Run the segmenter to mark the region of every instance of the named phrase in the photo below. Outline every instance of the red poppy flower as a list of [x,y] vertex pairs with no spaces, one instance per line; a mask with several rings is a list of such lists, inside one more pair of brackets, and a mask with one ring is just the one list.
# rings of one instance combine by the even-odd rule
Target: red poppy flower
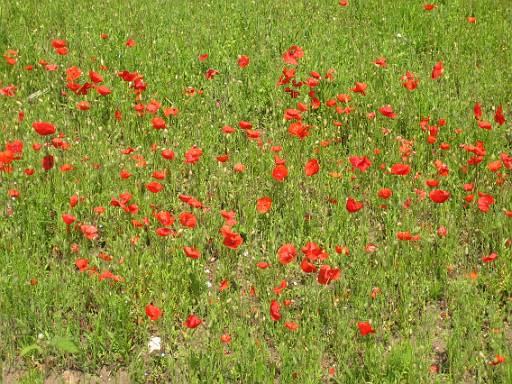
[[236,129],[230,126],[226,126],[228,125],[224,126],[223,127],[221,130],[224,134],[231,134],[236,132]]
[[99,83],[103,82],[103,77],[98,73],[94,71],[89,71],[88,75],[90,79],[93,83]]
[[401,232],[397,232],[397,234],[396,235],[398,240],[407,241],[416,241],[420,240],[420,236],[418,235],[413,235],[408,231],[405,231]]
[[293,244],[285,244],[279,248],[278,251],[278,259],[281,264],[285,265],[290,263],[296,258],[297,254],[296,249]]
[[202,203],[196,199],[194,197],[182,194],[181,195],[180,193],[179,198],[182,202],[184,202],[193,208],[202,208],[204,207]]
[[67,43],[65,40],[59,39],[55,39],[51,41],[52,48],[53,47],[55,49],[66,47]]
[[198,259],[200,256],[200,252],[196,249],[192,247],[185,246],[184,249],[184,251],[187,257],[194,259]]
[[220,283],[219,289],[219,292],[221,292],[229,288],[229,281],[224,279],[224,281],[223,279]]
[[161,156],[165,159],[170,160],[174,159],[175,155],[175,154],[172,150],[168,149],[164,149],[163,151],[162,149]]
[[443,63],[440,61],[438,62],[437,62],[433,68],[431,76],[432,79],[435,80],[441,77],[444,71]]
[[74,208],[77,204],[79,199],[77,195],[75,194],[71,196],[69,202],[71,208]]
[[82,272],[88,269],[89,260],[84,258],[80,258],[75,261],[75,266],[80,270],[78,271]]
[[320,246],[317,243],[313,242],[308,242],[306,245],[301,248],[302,253],[305,254],[308,259],[311,260],[325,259],[327,257],[320,257],[322,256],[324,252]]
[[8,164],[14,161],[14,154],[12,151],[8,150],[4,151],[0,151],[0,163]]
[[[169,228],[161,227],[160,227],[155,230],[155,232],[156,234],[161,237],[167,237],[165,236],[175,235],[176,232]],[[141,224],[136,226],[142,226],[142,223],[139,223]]]
[[345,245],[337,245],[335,248],[336,253],[346,255],[344,256],[349,256],[350,254],[350,249]]
[[491,262],[497,259],[498,256],[497,253],[491,253],[490,255],[482,257],[482,262],[487,263]]
[[164,171],[160,171],[156,170],[152,172],[152,177],[158,180],[164,180],[166,177],[166,172]]
[[152,304],[148,304],[145,309],[146,314],[152,321],[156,321],[157,320],[161,317],[162,313],[160,309]]
[[151,120],[151,121],[153,128],[158,130],[161,129],[165,129],[166,127],[166,123],[164,119],[157,117],[156,117]]
[[59,55],[67,55],[69,50],[68,49],[67,47],[63,47],[61,48],[55,49],[55,53]]
[[378,287],[373,287],[371,291],[371,295],[372,299],[374,299],[375,300],[377,296],[381,293],[381,289]]
[[385,57],[381,57],[377,59],[373,62],[376,66],[378,66],[384,68],[388,67],[386,66],[388,65]]
[[258,199],[257,203],[256,208],[259,213],[263,214],[267,212],[271,209],[272,203],[272,199],[269,197],[261,197],[263,198]]
[[285,288],[287,287],[287,283],[286,280],[282,280],[278,286],[274,288],[274,292],[276,295],[280,295]]
[[479,104],[478,102],[474,104],[473,109],[474,116],[476,120],[480,120],[482,117],[482,112],[480,102]]
[[241,55],[240,57],[239,55],[237,62],[240,68],[244,68],[248,66],[250,61],[249,57],[245,55]]
[[9,97],[14,97],[16,93],[17,88],[13,85],[12,84],[0,89],[0,94]]
[[283,325],[287,328],[291,330],[292,331],[297,331],[299,328],[299,324],[298,324],[294,322],[285,322]]
[[302,124],[302,122],[298,121],[293,123],[289,126],[288,130],[289,134],[298,138],[302,140],[303,139],[308,136],[309,132],[309,126]]
[[291,120],[296,120],[300,121],[302,118],[301,113],[299,110],[293,109],[287,109],[285,112],[284,119],[288,121]]
[[251,123],[247,121],[240,121],[239,123],[239,127],[244,130],[251,130],[253,126],[252,123]]
[[351,101],[352,97],[348,94],[342,93],[344,94],[338,94],[337,97],[338,101],[340,101],[342,103],[347,103]]
[[368,335],[370,333],[375,333],[375,331],[371,325],[367,322],[358,322],[357,325],[361,335],[364,336]]
[[150,183],[146,185],[146,187],[149,191],[153,193],[157,193],[161,191],[164,188],[163,185],[157,182],[150,182]]
[[367,87],[367,84],[365,83],[359,82],[355,82],[355,87],[350,90],[355,93],[361,93],[362,95],[366,95],[365,91]]
[[85,111],[90,109],[90,103],[87,101],[82,101],[77,103],[76,108],[79,110]]
[[490,205],[494,204],[494,199],[491,195],[480,192],[478,192],[479,197],[477,201],[478,208],[484,213],[489,211],[490,209]]
[[322,265],[318,274],[318,278],[317,279],[320,284],[325,285],[329,284],[331,282],[335,281],[339,279],[341,275],[341,270],[338,268],[332,268],[328,265]]
[[183,323],[184,326],[191,329],[197,328],[203,321],[196,316],[192,314],[187,318],[186,322]]
[[[416,90],[419,84],[419,80],[414,78],[415,77],[410,77],[412,78],[407,78],[401,85],[410,91]],[[407,73],[409,73],[408,71]]]
[[203,152],[202,149],[195,147],[190,148],[185,154],[185,162],[191,164],[195,164],[200,158]]
[[287,64],[294,65],[298,65],[298,61],[296,61],[304,56],[304,53],[302,49],[302,48],[296,45],[293,45],[284,53],[282,57],[284,62]]
[[225,344],[229,344],[230,343],[232,339],[230,335],[228,334],[222,334],[220,338],[221,342]]
[[429,197],[433,202],[438,203],[443,203],[449,199],[450,197],[450,193],[446,191],[442,190],[434,190],[430,192]]
[[80,229],[86,238],[93,240],[97,239],[99,235],[96,226],[84,224],[80,226]]
[[405,164],[394,164],[391,168],[391,174],[403,176],[409,174],[410,170],[410,166]]
[[[15,140],[11,142],[7,142],[5,145],[5,149],[8,151],[10,151],[14,154],[21,154],[23,151],[24,143],[20,140]],[[21,158],[21,156],[19,156],[17,159]]]
[[380,108],[379,107],[379,112],[384,116],[393,119],[394,119],[398,116],[393,112],[391,105],[387,105]]
[[346,208],[348,212],[353,213],[357,212],[358,211],[363,208],[363,203],[357,201],[352,198],[349,197],[346,202]]
[[317,271],[317,267],[309,261],[307,257],[306,257],[302,260],[301,264],[301,268],[303,272],[308,273],[313,273]]
[[387,188],[381,188],[378,193],[378,197],[385,200],[390,198],[391,197],[393,193],[391,189]]
[[224,239],[223,244],[227,247],[231,249],[236,249],[241,245],[242,245],[244,240],[240,234],[233,232],[229,226],[224,226],[221,230],[221,232],[224,237]]
[[318,160],[316,159],[312,159],[308,161],[305,166],[305,170],[306,176],[308,176],[310,177],[318,173],[320,168],[319,165]]
[[224,210],[220,212],[221,216],[225,219],[225,222],[226,230],[231,227],[237,224],[237,221],[235,220],[236,212],[232,211],[224,211]]
[[501,170],[502,164],[501,160],[495,160],[497,161],[490,162],[487,166],[488,169],[492,172],[497,172],[500,168]]
[[64,213],[61,217],[65,224],[69,226],[70,225],[75,221],[76,221],[76,217],[72,215]]
[[245,172],[245,165],[241,163],[238,163],[233,166],[234,173],[241,173]]
[[441,237],[446,237],[447,235],[447,231],[446,227],[442,226],[441,226],[437,229],[437,233],[438,237],[443,238]]
[[19,190],[15,189],[10,189],[8,192],[8,196],[13,199],[19,198],[20,194]]
[[349,156],[349,161],[353,167],[358,169],[363,172],[365,172],[372,164],[370,160],[365,156],[361,157],[357,156],[351,156],[350,158]]
[[63,164],[59,169],[64,172],[70,171],[75,169],[74,168],[71,164]]
[[189,228],[194,228],[197,224],[197,220],[194,214],[190,212],[184,212],[179,215],[179,220],[181,225],[186,227]]
[[503,113],[503,108],[501,104],[496,110],[494,118],[494,121],[500,125],[500,126],[504,124],[506,121],[505,117]]
[[501,153],[500,156],[500,158],[503,163],[504,167],[510,170],[512,170],[512,156],[510,156],[505,153]]
[[220,73],[219,71],[211,68],[209,68],[205,74],[205,76],[207,80],[211,80],[217,75]]
[[494,359],[489,362],[488,364],[494,366],[501,364],[505,362],[505,357],[498,354],[496,355],[495,355]]
[[100,282],[101,281],[108,279],[115,281],[113,282],[118,282],[123,281],[123,278],[119,276],[114,274],[110,271],[107,270],[100,275],[98,277]]
[[169,211],[162,210],[154,214],[154,217],[159,221],[161,225],[166,226],[170,226],[174,223],[175,219]]
[[54,164],[54,157],[51,155],[46,155],[42,160],[42,165],[44,170],[47,171],[51,170],[53,168]]
[[282,316],[280,312],[280,307],[279,303],[275,300],[272,300],[270,307],[270,313],[272,320],[277,321],[279,321],[280,320]]
[[44,136],[53,134],[56,130],[54,125],[48,122],[35,122],[31,125],[39,135]]
[[66,70],[66,81],[71,82],[78,79],[81,76],[82,72],[78,67],[74,66],[69,68]]
[[282,182],[288,175],[288,170],[284,164],[277,164],[273,170],[272,175],[272,177],[277,181]]

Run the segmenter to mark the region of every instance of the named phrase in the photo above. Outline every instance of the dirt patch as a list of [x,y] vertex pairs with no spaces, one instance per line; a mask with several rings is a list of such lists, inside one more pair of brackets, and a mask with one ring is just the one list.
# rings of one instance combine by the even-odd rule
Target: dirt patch
[[[44,381],[44,384],[123,384],[131,384],[132,382],[127,372],[126,371],[110,372],[107,368],[103,368],[98,375],[93,375],[74,370],[67,370],[61,373],[52,372]],[[7,371],[7,370],[3,372],[1,383],[6,384],[18,384],[29,372],[25,370],[15,370]]]
[[7,384],[17,384],[24,375],[24,372],[20,371],[15,371],[13,372],[3,372],[2,375],[2,383]]
[[[449,363],[447,347],[447,343],[449,335],[449,313],[446,301],[444,300],[439,300],[438,302],[427,305],[424,314],[424,324],[427,334],[431,339],[432,350],[431,361],[431,372],[436,374],[439,373],[444,375],[449,372]],[[444,376],[438,377],[435,376],[439,381],[444,383]]]
[[77,371],[67,370],[60,374],[54,373],[47,378],[44,383],[47,384],[102,384],[106,383],[115,384],[130,384],[131,382],[128,373],[124,371],[120,371],[116,373],[111,372],[104,367],[100,372],[99,376],[87,374]]

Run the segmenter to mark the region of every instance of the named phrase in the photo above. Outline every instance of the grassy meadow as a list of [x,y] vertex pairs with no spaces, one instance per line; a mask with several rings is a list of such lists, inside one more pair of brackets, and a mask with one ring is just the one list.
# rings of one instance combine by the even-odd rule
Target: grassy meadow
[[432,3],[409,0],[339,0],[69,1],[0,1],[0,185],[0,370],[4,383],[105,382],[106,378],[131,383],[512,383],[512,7],[509,0],[438,0]]

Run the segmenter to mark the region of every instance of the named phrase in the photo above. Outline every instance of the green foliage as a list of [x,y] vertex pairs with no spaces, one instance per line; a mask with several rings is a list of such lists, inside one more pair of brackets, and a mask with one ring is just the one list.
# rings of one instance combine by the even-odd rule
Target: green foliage
[[[512,210],[511,171],[502,165],[503,180],[486,166],[504,153],[512,155],[511,105],[512,73],[510,1],[438,1],[434,10],[425,12],[420,1],[351,0],[346,8],[336,1],[156,1],[113,0],[101,1],[0,1],[0,52],[17,51],[15,66],[0,57],[0,89],[12,84],[17,88],[15,97],[0,96],[0,152],[8,141],[23,140],[23,156],[12,163],[13,172],[0,172],[0,362],[23,373],[21,382],[40,382],[51,373],[72,370],[98,375],[101,369],[128,371],[134,382],[303,383],[409,383],[512,382],[512,308],[511,219],[503,211]],[[296,68],[296,79],[306,81],[314,70],[323,78],[314,90],[323,105],[314,111],[306,86],[296,88],[301,94],[294,100],[276,84],[285,66],[282,56],[294,44],[305,50]],[[325,286],[301,270],[302,246],[316,241],[330,256],[314,264],[341,268],[341,278]],[[77,95],[67,87],[66,70],[75,65],[83,72],[77,83],[90,82],[88,71],[100,72],[113,94],[102,97],[92,88],[87,95]],[[300,102],[310,106],[301,121],[312,128],[304,141],[290,136],[283,112]],[[236,250],[226,247],[220,231],[225,222],[220,211],[236,211],[234,230],[244,242]],[[148,87],[137,101],[130,85],[117,75],[122,70],[140,73]],[[159,237],[156,211],[172,212],[176,236]],[[343,92],[350,95],[351,114],[339,114],[325,104]],[[481,165],[467,166],[472,155],[460,147],[484,141],[486,152]],[[438,205],[429,199],[428,179],[436,179],[451,198]],[[280,265],[276,251],[287,242],[296,245],[298,256],[291,264]],[[428,115],[432,126],[445,119],[434,145],[429,143],[419,121]],[[276,154],[285,159],[289,174],[283,183],[276,182],[271,176]],[[53,122],[58,132],[49,139],[37,135],[31,124],[37,121]],[[128,191],[139,211],[130,213],[110,203]],[[348,156],[368,156],[373,164],[365,173],[352,169]],[[261,147],[238,128],[239,121],[249,121],[261,135]],[[153,99],[162,104],[158,113],[139,116],[133,105],[150,103]],[[493,130],[479,129],[472,112],[475,102],[482,104],[483,119],[492,123]],[[478,192],[491,194],[495,201],[487,214],[477,208]],[[179,213],[194,212],[198,226],[190,230],[179,224]],[[185,152],[195,145],[204,151],[197,164],[185,164]],[[412,173],[403,177],[388,174],[394,163],[409,163]],[[306,178],[303,165],[313,157],[319,160],[320,173]],[[417,90],[407,91],[401,79],[410,70],[419,81]],[[272,209],[263,215],[256,210],[256,201],[265,195],[272,199]],[[364,203],[363,209],[351,215],[344,206],[348,196]],[[268,313],[272,299],[281,302],[281,320],[273,321]],[[57,56],[51,40],[66,39],[70,53]],[[150,302],[162,310],[160,319],[151,322],[144,310]],[[79,228],[84,223],[98,228],[98,239],[88,240]],[[68,150],[43,145],[62,132]],[[369,321],[376,331],[363,337],[356,328],[359,321]],[[379,114],[378,108],[390,103],[398,117],[390,120]],[[46,173],[40,164],[46,153],[55,156],[55,167]],[[194,209],[179,199],[180,194],[193,196],[205,206]],[[148,345],[151,336],[161,337],[162,351],[149,353]],[[507,122],[500,127],[493,119],[497,106],[502,104]],[[183,325],[191,313],[204,321],[194,330]],[[441,60],[445,69],[440,79],[431,80],[432,67]],[[202,253],[198,260],[185,257],[183,246],[195,247]],[[155,130],[150,122],[155,115],[165,119],[167,130]],[[418,241],[398,241],[398,231],[421,235]],[[365,96],[350,91],[356,81],[368,84]],[[437,159],[449,167],[449,176],[440,176],[434,163]],[[154,195],[145,186],[155,180],[165,188]],[[394,191],[388,200],[379,199],[377,193],[384,186]],[[73,214],[78,220],[67,228],[60,215]],[[88,259],[89,271],[78,272],[77,259]],[[249,67],[237,66],[238,55],[250,56]],[[177,157],[168,161],[161,156],[162,149],[172,149]],[[59,65],[56,71],[46,71],[39,61]],[[373,62],[385,56],[389,67],[381,69]],[[220,133],[225,124],[237,129],[231,136]],[[163,116],[163,108],[179,108],[177,115]],[[411,153],[403,158],[404,140],[411,142]],[[485,264],[481,257],[497,252],[495,261]],[[76,104],[88,100],[91,110],[80,111]],[[448,228],[446,238],[435,234],[440,225]],[[211,68],[220,72],[209,81],[204,74]],[[288,283],[279,296],[274,290],[284,279]],[[164,181],[153,178],[153,171],[166,172]],[[283,326],[285,321],[299,324],[295,332]],[[107,270],[120,280],[98,278]],[[505,363],[492,365],[496,355],[505,356]],[[224,333],[232,336],[229,345],[219,341]],[[466,206],[465,198],[471,192],[477,197]],[[77,206],[70,207],[70,196],[78,196]],[[237,163],[245,165],[244,173],[233,170]],[[227,163],[216,161],[222,154],[229,154]],[[464,191],[465,183],[474,183],[474,191]],[[255,266],[262,261],[271,264],[266,270]],[[122,169],[132,174],[128,180],[120,177]],[[271,145],[284,147],[280,153],[271,152]],[[218,288],[225,279],[230,286],[221,292]],[[351,253],[335,252],[343,244]],[[467,16],[476,16],[476,24],[467,23]],[[134,39],[136,46],[126,47],[127,39]],[[60,170],[65,163],[74,167],[69,171]],[[325,78],[332,67],[333,80]]]

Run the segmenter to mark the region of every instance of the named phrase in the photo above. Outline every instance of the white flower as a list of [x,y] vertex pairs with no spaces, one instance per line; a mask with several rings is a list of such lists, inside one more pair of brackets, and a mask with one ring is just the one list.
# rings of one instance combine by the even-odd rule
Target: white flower
[[161,338],[156,336],[152,336],[154,337],[151,337],[148,344],[149,352],[150,353],[154,352],[155,351],[160,351],[161,347]]

